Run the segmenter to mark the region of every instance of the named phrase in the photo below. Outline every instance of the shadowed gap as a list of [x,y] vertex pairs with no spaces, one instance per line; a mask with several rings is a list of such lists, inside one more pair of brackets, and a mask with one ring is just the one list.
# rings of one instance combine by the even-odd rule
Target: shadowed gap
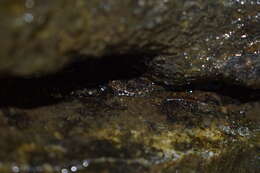
[[260,89],[253,89],[241,86],[235,85],[228,85],[228,84],[221,81],[207,80],[203,81],[197,81],[191,84],[187,85],[174,87],[163,85],[166,90],[175,91],[193,91],[197,90],[204,91],[214,92],[220,95],[230,97],[240,102],[240,103],[244,103],[258,101],[260,100]]
[[[118,55],[112,55],[108,57],[99,58],[95,57],[86,57],[79,55],[74,55],[77,61],[66,67],[58,73],[38,78],[15,78],[1,79],[0,94],[1,101],[0,103],[0,107],[16,106],[22,108],[30,108],[53,104],[64,100],[63,96],[59,98],[52,96],[59,94],[67,96],[73,91],[87,88],[89,89],[107,85],[108,81],[115,80],[127,80],[143,76],[148,70],[146,65],[148,60],[157,55],[153,54],[134,53],[136,54]],[[255,90],[239,86],[231,86],[220,82],[222,81],[211,81],[208,80],[204,81],[198,81],[190,85],[175,87],[164,86],[166,90],[177,91],[199,90],[204,91],[213,91],[221,95],[228,96],[238,100],[241,103],[260,100],[260,90]]]
[[15,78],[1,79],[0,94],[1,101],[0,103],[0,107],[13,106],[29,108],[57,103],[62,100],[53,97],[53,94],[60,94],[65,95],[75,90],[87,88],[95,88],[101,85],[106,85],[109,80],[120,80],[122,79],[127,80],[141,76],[146,70],[144,63],[144,59],[147,57],[152,57],[152,55],[132,54],[128,54],[126,55],[112,55],[108,57],[99,58],[95,57],[86,57],[79,55],[74,55],[78,62],[72,62],[71,64],[55,74],[37,78]]

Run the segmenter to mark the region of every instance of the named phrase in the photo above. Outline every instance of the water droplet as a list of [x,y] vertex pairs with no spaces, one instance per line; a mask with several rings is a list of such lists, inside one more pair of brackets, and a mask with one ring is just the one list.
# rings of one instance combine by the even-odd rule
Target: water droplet
[[246,38],[248,36],[245,34],[240,37],[242,38]]
[[12,170],[14,173],[19,173],[20,169],[18,166],[14,166],[13,165]]
[[88,160],[84,160],[82,165],[84,166],[82,167],[88,167],[89,165],[89,161]]
[[61,173],[68,173],[70,172],[66,169],[61,169]]
[[226,33],[227,34],[225,34],[222,36],[226,39],[230,38],[230,35]]
[[25,13],[23,18],[25,22],[29,23],[33,22],[34,18],[34,16],[30,13]]
[[250,132],[248,128],[246,127],[240,127],[238,130],[238,134],[241,136],[246,137],[244,136],[249,136],[250,134]]
[[76,172],[78,170],[76,166],[72,166],[71,169],[72,172]]

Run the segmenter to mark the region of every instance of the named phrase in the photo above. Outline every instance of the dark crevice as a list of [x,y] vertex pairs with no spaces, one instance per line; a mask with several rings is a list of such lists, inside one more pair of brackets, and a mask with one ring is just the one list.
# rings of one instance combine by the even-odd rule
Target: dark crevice
[[166,90],[169,90],[174,92],[181,91],[196,91],[198,90],[203,91],[214,92],[222,96],[226,96],[238,101],[241,103],[244,103],[258,101],[260,100],[260,89],[252,89],[247,87],[236,85],[231,85],[223,82],[223,81],[206,80],[204,81],[198,81],[188,85],[179,86],[175,87],[169,86],[162,84]]
[[27,107],[27,108],[40,106],[53,104],[63,100],[63,98],[57,98],[52,96],[57,94],[64,95],[68,95],[69,93],[78,89],[91,88],[96,88],[101,85],[106,85],[111,80],[127,80],[141,76],[146,70],[144,63],[144,59],[147,57],[152,57],[152,55],[134,54],[129,54],[125,55],[112,55],[108,57],[98,58],[100,57],[87,57],[79,55],[73,55],[77,61],[71,63],[71,64],[55,74],[38,78],[15,78],[1,79],[0,94],[1,101],[0,103],[0,107],[14,106],[19,107]]
[[[142,76],[147,72],[146,61],[155,56],[155,54],[151,54],[135,53],[136,54],[118,55],[112,55],[108,57],[99,58],[97,57],[87,57],[79,55],[73,55],[77,61],[66,67],[56,74],[38,78],[15,78],[1,79],[0,94],[1,100],[0,107],[4,107],[13,106],[23,108],[29,108],[53,104],[64,100],[64,97],[55,97],[55,95],[68,95],[73,91],[88,88],[88,89],[95,88],[102,86],[106,86],[109,81],[114,80],[128,80]],[[232,86],[218,82],[210,82],[208,80],[195,83],[191,85],[182,86],[173,88],[168,86],[164,86],[166,90],[177,91],[199,90],[206,91],[214,91],[221,95],[228,96],[240,101],[241,103],[260,100],[260,90],[255,90],[239,86]]]

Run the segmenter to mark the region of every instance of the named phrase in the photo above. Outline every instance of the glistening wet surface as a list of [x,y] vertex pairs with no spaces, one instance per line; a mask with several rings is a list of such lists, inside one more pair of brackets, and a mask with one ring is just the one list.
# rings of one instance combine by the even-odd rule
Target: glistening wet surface
[[221,172],[258,173],[260,160],[259,121],[260,105],[260,4],[259,0],[136,0],[115,0],[111,1],[101,0],[46,0],[42,1],[32,0],[0,0],[0,35],[1,39],[0,60],[0,173],[69,173],[73,172],[108,173],[126,173]]
[[[50,97],[56,101],[49,104],[25,106],[17,104],[2,107],[0,117],[1,138],[0,167],[1,172],[60,172],[64,173],[71,172],[140,172],[174,172],[178,171],[215,172],[228,172],[232,171],[243,172],[257,172],[259,168],[259,103],[256,98],[246,101],[242,101],[229,95],[222,94],[211,91],[194,90],[180,91],[173,91],[157,85],[143,77],[133,79],[123,80],[113,80],[105,84],[96,86],[79,88],[69,92],[58,92],[54,90]],[[24,100],[41,99],[35,95],[31,98],[19,98]]]

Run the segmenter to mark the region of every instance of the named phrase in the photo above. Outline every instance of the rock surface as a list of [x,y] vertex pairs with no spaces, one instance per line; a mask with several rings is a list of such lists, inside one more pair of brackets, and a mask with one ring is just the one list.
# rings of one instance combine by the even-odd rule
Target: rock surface
[[[145,79],[141,78],[125,81],[111,81],[107,86],[79,89],[62,96],[64,100],[45,105],[26,107],[21,104],[2,108],[0,112],[0,164],[0,171],[7,173],[25,172],[29,173],[84,172],[97,173],[101,172],[116,173],[137,173],[142,172],[149,173],[192,172],[243,172],[254,173],[259,171],[259,127],[260,122],[259,115],[259,102],[251,100],[245,103],[237,98],[212,92],[195,91],[191,92],[177,92],[167,91],[160,87],[151,83]],[[54,98],[59,97],[60,93],[50,93]],[[35,99],[40,98],[36,96],[23,99]]]
[[260,0],[137,0],[116,0],[112,1],[102,0],[43,0],[0,0],[0,34],[1,38],[0,61],[0,90],[0,173],[52,173],[56,172],[67,173],[71,172],[144,173],[200,172],[246,172],[252,173],[259,172],[260,134],[260,91],[260,44]]
[[147,62],[150,68],[149,75],[156,81],[166,85],[179,86],[211,82],[216,82],[216,81],[230,85],[237,85],[259,89],[260,85],[260,39],[260,5],[258,1],[233,1],[233,4],[226,5],[215,3],[212,4],[208,3],[207,6],[198,8],[195,6],[188,11],[184,11],[179,20],[179,24],[171,28],[172,33],[176,33],[175,37],[169,42],[168,47],[165,52],[158,55],[152,61]]
[[0,53],[0,76],[12,75],[17,76],[40,75],[56,71],[71,61],[79,59],[79,55],[86,58],[91,57],[114,56],[112,55],[122,56],[122,60],[127,57],[143,55],[140,59],[145,57],[152,72],[151,77],[157,81],[175,85],[181,85],[205,79],[214,80],[222,80],[232,84],[238,84],[259,89],[259,56],[260,18],[259,13],[260,9],[259,0],[234,0],[200,1],[196,0],[188,1],[179,1],[175,0],[169,1],[144,0],[134,1],[129,0],[123,1],[102,1],[91,0],[87,2],[83,0],[71,1],[53,1],[19,0],[13,1],[3,0],[0,5],[1,27],[0,35],[2,39]]

